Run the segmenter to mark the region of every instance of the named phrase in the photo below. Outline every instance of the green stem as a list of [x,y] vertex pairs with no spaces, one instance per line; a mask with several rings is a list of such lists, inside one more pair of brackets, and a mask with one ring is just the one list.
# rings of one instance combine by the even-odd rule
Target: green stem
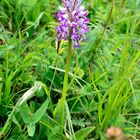
[[66,61],[66,64],[64,77],[63,86],[62,97],[59,103],[58,109],[59,111],[58,110],[59,117],[59,121],[58,121],[62,127],[61,128],[60,132],[63,133],[63,129],[65,120],[65,106],[66,96],[67,90],[68,80],[68,76],[70,67],[70,63],[71,51],[72,41],[69,36],[68,45],[69,43],[68,49]]
[[67,87],[68,81],[68,75],[70,67],[70,63],[71,51],[72,41],[69,37],[69,42],[67,43],[69,43],[67,56],[66,61],[65,73],[64,78],[63,85],[62,98],[63,104],[65,102],[66,98]]

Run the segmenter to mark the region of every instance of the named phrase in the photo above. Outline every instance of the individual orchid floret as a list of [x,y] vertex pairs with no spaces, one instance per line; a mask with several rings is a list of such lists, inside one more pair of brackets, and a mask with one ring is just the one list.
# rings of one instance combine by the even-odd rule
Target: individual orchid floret
[[81,5],[82,0],[62,0],[64,7],[59,6],[59,10],[60,10],[57,15],[58,20],[60,24],[56,29],[57,30],[58,38],[59,41],[63,39],[66,40],[69,38],[73,41],[74,47],[74,48],[79,47],[79,41],[82,40],[86,40],[85,34],[89,31],[89,27],[88,29],[87,25],[89,23],[89,19],[86,16],[88,15],[88,11],[85,11],[85,9],[83,5]]

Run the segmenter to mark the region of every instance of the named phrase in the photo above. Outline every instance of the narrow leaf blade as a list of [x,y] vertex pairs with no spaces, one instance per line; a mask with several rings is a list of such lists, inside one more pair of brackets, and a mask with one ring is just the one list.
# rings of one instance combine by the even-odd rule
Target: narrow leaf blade
[[77,140],[85,140],[83,139],[87,138],[87,136],[96,128],[94,127],[86,127],[88,128],[83,128],[79,130],[75,133],[75,136]]

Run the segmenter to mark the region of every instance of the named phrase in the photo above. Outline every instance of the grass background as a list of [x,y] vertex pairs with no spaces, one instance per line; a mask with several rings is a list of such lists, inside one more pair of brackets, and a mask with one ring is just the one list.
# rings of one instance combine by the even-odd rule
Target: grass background
[[[106,139],[105,136],[106,129],[111,126],[116,126],[122,128],[125,135],[131,139],[140,140],[140,19],[140,0],[88,0],[84,1],[84,5],[89,12],[90,24],[90,31],[87,35],[87,42],[81,42],[81,48],[73,50],[71,61],[71,66],[69,76],[69,83],[67,95],[65,126],[60,126],[59,121],[60,114],[56,105],[61,97],[65,64],[65,60],[67,52],[67,42],[61,42],[60,53],[57,55],[57,35],[55,29],[58,24],[56,17],[58,10],[58,6],[62,5],[61,1],[55,0],[1,0],[0,3],[0,130],[3,132],[4,127],[4,139],[9,140],[28,140],[37,139],[41,140],[46,139],[50,140],[73,139],[81,140],[83,139],[102,140]],[[31,91],[34,95],[27,102],[17,108],[16,104],[26,91]],[[12,110],[15,110],[7,123],[7,120]],[[62,127],[64,131],[60,131]],[[2,132],[0,136],[2,137]]]

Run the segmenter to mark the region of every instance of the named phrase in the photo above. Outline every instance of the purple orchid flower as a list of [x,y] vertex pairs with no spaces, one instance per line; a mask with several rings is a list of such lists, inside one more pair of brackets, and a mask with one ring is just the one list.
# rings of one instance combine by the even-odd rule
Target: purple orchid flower
[[59,10],[60,10],[57,15],[58,20],[60,24],[56,29],[57,30],[58,38],[59,42],[62,39],[66,40],[70,37],[71,41],[72,39],[74,43],[74,48],[79,47],[80,47],[79,42],[82,38],[82,40],[86,40],[85,34],[89,31],[89,27],[88,29],[87,24],[89,23],[89,19],[86,16],[88,15],[88,11],[85,11],[84,7],[82,4],[81,6],[82,0],[62,0],[64,7],[59,6]]

